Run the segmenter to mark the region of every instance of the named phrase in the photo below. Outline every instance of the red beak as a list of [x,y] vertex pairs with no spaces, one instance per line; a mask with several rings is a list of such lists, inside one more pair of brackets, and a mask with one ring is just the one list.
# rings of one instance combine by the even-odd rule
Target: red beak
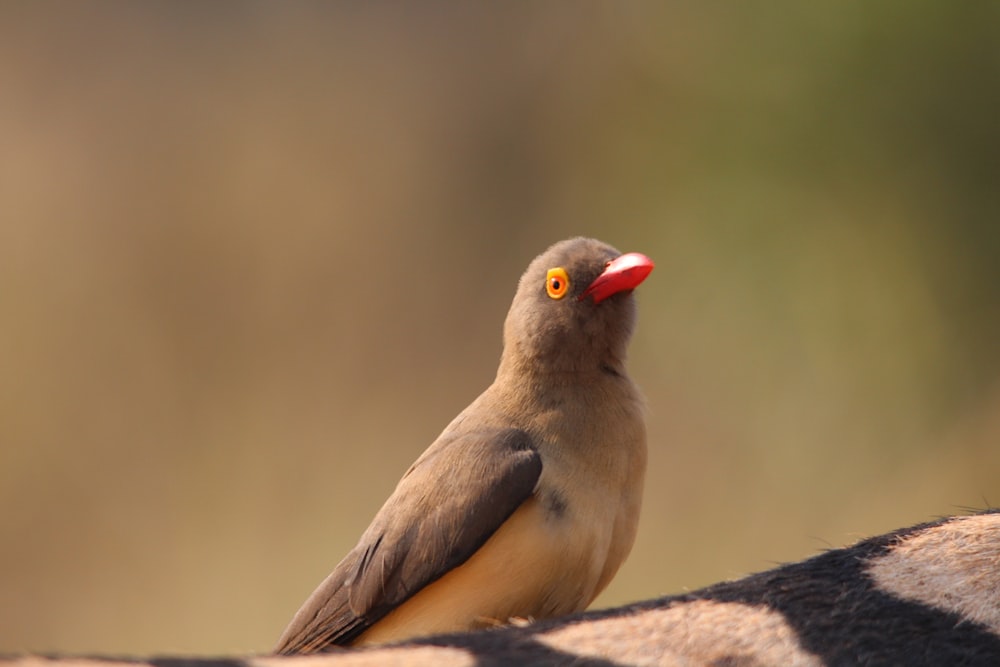
[[640,253],[633,252],[622,255],[608,263],[603,271],[584,291],[580,296],[580,301],[591,295],[595,304],[617,293],[628,290],[632,290],[644,281],[654,267],[652,260]]

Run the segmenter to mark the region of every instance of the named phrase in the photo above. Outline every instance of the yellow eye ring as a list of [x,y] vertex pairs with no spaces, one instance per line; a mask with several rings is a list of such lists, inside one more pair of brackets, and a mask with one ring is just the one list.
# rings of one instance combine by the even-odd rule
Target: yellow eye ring
[[548,296],[554,300],[558,300],[564,297],[568,292],[570,284],[569,278],[565,270],[560,267],[548,269],[545,286]]

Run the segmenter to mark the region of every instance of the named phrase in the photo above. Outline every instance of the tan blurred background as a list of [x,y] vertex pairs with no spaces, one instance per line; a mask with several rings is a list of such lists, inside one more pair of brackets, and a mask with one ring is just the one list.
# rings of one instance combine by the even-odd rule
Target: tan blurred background
[[431,4],[6,2],[0,10],[0,651],[228,653],[267,650],[301,602],[354,542],[409,463],[493,377],[502,321],[519,274],[533,256],[557,239],[585,233],[654,257],[659,267],[643,287],[630,367],[649,399],[650,466],[640,535],[631,559],[598,604],[610,605],[684,590],[800,558],[869,534],[1000,501],[1000,11],[998,3],[715,3]]

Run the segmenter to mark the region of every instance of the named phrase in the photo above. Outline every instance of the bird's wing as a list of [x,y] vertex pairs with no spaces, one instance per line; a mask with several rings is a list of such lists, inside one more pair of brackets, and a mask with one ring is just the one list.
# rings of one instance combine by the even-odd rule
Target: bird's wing
[[481,547],[498,528],[533,492],[542,470],[542,462],[527,433],[515,429],[487,430],[442,437],[409,469],[357,545],[304,604],[282,636],[275,652],[282,654],[310,653],[349,643],[408,598],[466,560]]

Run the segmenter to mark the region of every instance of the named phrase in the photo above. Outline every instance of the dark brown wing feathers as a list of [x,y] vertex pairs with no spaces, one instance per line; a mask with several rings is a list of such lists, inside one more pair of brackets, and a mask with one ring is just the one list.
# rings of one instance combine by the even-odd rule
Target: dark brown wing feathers
[[505,520],[533,493],[543,465],[526,432],[506,428],[443,436],[409,469],[357,545],[306,602],[283,635],[276,650],[280,654],[308,653],[350,643],[399,604],[467,559],[481,547]]

